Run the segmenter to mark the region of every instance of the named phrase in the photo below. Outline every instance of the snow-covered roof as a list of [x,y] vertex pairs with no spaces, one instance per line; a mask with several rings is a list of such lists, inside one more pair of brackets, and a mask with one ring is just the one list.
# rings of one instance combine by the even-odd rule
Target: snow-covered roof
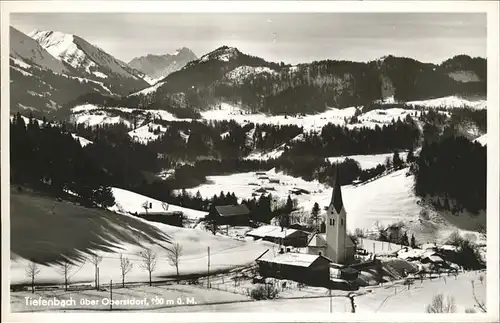
[[258,228],[247,233],[247,235],[251,236],[260,237],[283,238],[285,238],[295,233],[300,231],[300,230],[289,228],[283,228],[283,229],[279,226],[269,225],[265,225]]
[[308,267],[319,258],[324,258],[328,260],[328,258],[318,255],[309,254],[305,253],[300,253],[286,252],[281,254],[279,253],[274,254],[272,251],[269,250],[255,260],[260,261],[274,263],[295,266]]
[[259,237],[264,237],[266,234],[267,233],[272,231],[276,229],[277,227],[278,226],[270,225],[264,225],[251,231],[247,233],[247,235]]
[[413,258],[421,258],[425,251],[421,249],[416,249],[408,248],[408,251],[406,251],[406,248],[404,248],[398,251],[398,258],[404,259]]
[[279,238],[284,238],[289,236],[295,233],[300,230],[287,228],[283,228],[283,231],[280,226],[278,228],[269,232],[265,234],[266,237]]
[[432,256],[425,257],[427,258],[433,262],[443,262],[443,259],[440,257],[436,255],[432,255]]
[[457,251],[458,249],[458,247],[451,245],[443,245],[439,247],[439,249],[451,251]]

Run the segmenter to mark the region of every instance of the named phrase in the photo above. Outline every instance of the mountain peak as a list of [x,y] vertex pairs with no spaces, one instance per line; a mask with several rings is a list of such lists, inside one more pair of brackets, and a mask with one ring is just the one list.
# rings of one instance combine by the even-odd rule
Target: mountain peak
[[209,60],[218,60],[227,62],[232,59],[237,58],[241,53],[237,48],[224,45],[205,55],[200,58],[200,62],[205,62]]

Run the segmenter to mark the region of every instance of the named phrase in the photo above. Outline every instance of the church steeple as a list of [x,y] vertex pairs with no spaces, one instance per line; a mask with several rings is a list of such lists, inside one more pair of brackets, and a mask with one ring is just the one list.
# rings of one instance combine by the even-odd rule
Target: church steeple
[[340,213],[343,207],[343,203],[341,189],[339,182],[339,170],[338,163],[335,167],[335,169],[333,179],[333,187],[332,196],[330,204],[334,207],[338,215]]

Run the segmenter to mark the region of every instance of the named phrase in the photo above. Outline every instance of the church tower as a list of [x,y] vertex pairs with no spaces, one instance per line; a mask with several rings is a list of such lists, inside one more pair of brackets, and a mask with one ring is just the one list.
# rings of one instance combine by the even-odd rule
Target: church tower
[[342,264],[346,259],[346,213],[344,208],[339,180],[338,165],[335,169],[333,181],[333,189],[331,201],[327,211],[326,234],[326,240],[327,244],[326,249],[326,257],[330,258],[335,263]]

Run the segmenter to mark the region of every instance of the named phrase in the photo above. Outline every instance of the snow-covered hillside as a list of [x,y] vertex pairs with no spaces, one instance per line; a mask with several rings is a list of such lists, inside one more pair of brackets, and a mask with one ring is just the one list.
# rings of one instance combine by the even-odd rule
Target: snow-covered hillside
[[143,203],[148,202],[151,206],[148,210],[148,212],[163,212],[167,210],[170,211],[177,211],[181,212],[189,218],[196,220],[202,218],[207,215],[207,212],[200,211],[186,208],[166,203],[140,194],[118,188],[112,188],[113,196],[114,194],[116,204],[109,210],[120,213],[133,213],[137,212],[139,213],[144,212]]
[[[160,87],[166,82],[159,82],[157,83],[149,83],[151,84],[155,84],[151,86],[139,91],[133,93],[128,96],[148,95],[157,91],[159,87]],[[151,80],[151,82],[155,82],[157,80]]]
[[[129,127],[133,126],[134,115],[138,126],[138,127],[142,126],[144,122],[147,118],[171,121],[179,120],[169,112],[162,110],[142,110],[127,108],[115,107],[117,108],[104,108],[90,104],[85,104],[74,107],[71,111],[72,112],[71,119],[77,124],[86,124],[91,126],[98,125],[123,123]],[[130,115],[130,118],[126,118],[122,115]],[[119,112],[120,114],[115,113],[115,111]]]
[[243,65],[245,66],[240,66],[226,73],[225,79],[234,82],[238,84],[243,84],[246,79],[252,76],[259,75],[276,75],[277,72],[267,67],[253,67]]
[[194,62],[206,62],[210,60],[218,60],[226,62],[229,62],[229,60],[236,58],[240,53],[237,48],[233,47],[231,47],[223,46],[205,55],[204,55]]
[[481,145],[486,146],[487,144],[487,134],[485,134],[475,139],[474,142],[480,143]]
[[415,105],[422,106],[430,108],[437,108],[441,107],[450,108],[462,108],[466,107],[478,109],[486,109],[487,106],[487,102],[485,98],[466,98],[455,96],[449,96],[445,97],[427,100],[411,101],[406,103],[409,105]]
[[[206,231],[171,226],[159,223],[146,221],[123,212],[119,214],[95,209],[86,209],[69,203],[61,202],[39,196],[29,196],[22,194],[12,194],[11,211],[17,216],[11,221],[12,229],[12,236],[24,238],[12,240],[10,284],[28,283],[26,276],[27,256],[40,261],[58,258],[63,253],[76,262],[72,267],[70,283],[92,282],[94,278],[94,266],[88,261],[82,262],[92,251],[104,257],[99,267],[101,282],[120,281],[119,254],[129,258],[133,265],[132,271],[127,275],[126,282],[147,281],[148,273],[142,268],[138,252],[147,247],[152,248],[158,255],[158,263],[153,275],[154,279],[169,276],[175,276],[176,270],[166,259],[167,250],[174,243],[179,243],[183,249],[179,264],[180,275],[196,273],[207,273],[207,246],[210,250],[211,272],[249,265],[272,244],[265,242],[237,241],[230,238],[205,232]],[[161,202],[134,193],[114,188],[113,192],[118,203],[128,211],[139,210],[145,199],[153,204],[153,210],[162,209]],[[40,273],[37,277],[37,283],[62,284],[63,280],[55,263],[48,262],[40,266]],[[170,205],[168,210],[181,210],[189,216],[200,216],[204,213]],[[37,249],[40,244],[44,246],[43,251]],[[34,212],[37,208],[42,211]]]
[[[366,169],[373,168],[380,164],[384,164],[386,159],[389,157],[392,159],[393,155],[391,152],[386,154],[361,155],[354,155],[335,157],[330,157],[326,159],[332,163],[340,162],[339,163],[343,161],[347,158],[352,159],[356,161],[360,164],[361,169]],[[406,159],[407,152],[400,152],[399,155],[402,160]]]
[[[372,230],[377,222],[382,225],[387,225],[401,221],[413,232],[419,241],[433,241],[447,238],[456,227],[433,211],[421,205],[413,190],[414,180],[413,175],[407,176],[408,169],[405,168],[360,185],[350,185],[342,187],[343,198],[347,213],[347,229],[353,231],[357,228]],[[263,188],[277,200],[286,201],[288,195],[297,200],[298,209],[309,212],[316,201],[322,209],[330,204],[332,188],[316,181],[310,182],[277,172],[273,169],[262,175],[252,172],[220,176],[207,176],[208,183],[186,190],[194,195],[198,190],[202,196],[208,198],[221,192],[234,192],[237,197],[246,199],[259,196],[263,193],[256,191]],[[420,212],[424,212],[428,215],[423,219]],[[299,194],[293,193],[302,190],[308,191]],[[457,223],[457,219],[449,218]],[[279,183],[274,181],[279,179]]]

